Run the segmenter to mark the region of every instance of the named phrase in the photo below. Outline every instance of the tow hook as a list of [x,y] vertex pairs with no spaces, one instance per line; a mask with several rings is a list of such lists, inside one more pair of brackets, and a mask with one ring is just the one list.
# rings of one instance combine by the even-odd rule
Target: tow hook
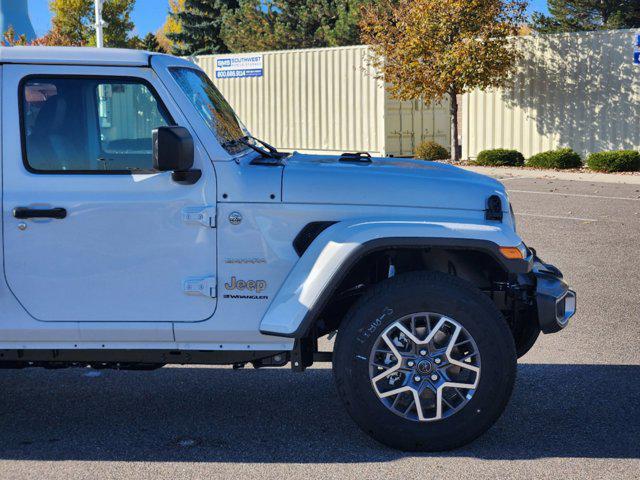
[[525,303],[528,304],[532,304],[533,300],[531,294],[533,289],[527,285],[523,285],[518,283],[504,282],[493,282],[493,292],[504,292],[510,297]]

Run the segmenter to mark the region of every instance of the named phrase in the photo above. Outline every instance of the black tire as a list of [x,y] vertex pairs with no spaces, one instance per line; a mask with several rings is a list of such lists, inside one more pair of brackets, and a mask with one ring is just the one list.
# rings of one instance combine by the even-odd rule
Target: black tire
[[535,311],[529,313],[529,315],[523,318],[520,318],[513,331],[513,335],[518,359],[521,358],[533,348],[541,332],[540,329]]
[[[503,412],[511,395],[515,380],[517,360],[513,336],[501,313],[489,298],[468,282],[439,272],[415,272],[397,276],[374,286],[352,307],[340,326],[334,350],[333,372],[338,392],[349,414],[364,431],[381,443],[405,451],[441,451],[453,449],[469,443],[490,428]],[[413,421],[398,415],[387,408],[377,396],[372,386],[369,374],[369,357],[374,344],[385,328],[400,318],[418,312],[434,312],[454,319],[466,329],[475,341],[481,357],[481,373],[478,385],[472,397],[464,407],[447,418],[430,422]]]

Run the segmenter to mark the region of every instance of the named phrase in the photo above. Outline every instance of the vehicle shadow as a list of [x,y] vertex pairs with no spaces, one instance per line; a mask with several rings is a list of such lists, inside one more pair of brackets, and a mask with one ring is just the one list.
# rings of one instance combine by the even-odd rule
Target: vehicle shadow
[[383,462],[409,456],[455,456],[491,459],[532,459],[544,457],[615,458],[640,458],[640,365],[584,365],[522,364],[512,401],[501,419],[488,433],[470,445],[453,452],[434,454],[406,454],[381,446],[359,431],[342,408],[335,392],[330,369],[312,369],[303,374],[295,374],[287,370],[232,370],[225,368],[167,368],[150,373],[105,371],[98,376],[91,370],[46,371],[39,369],[20,371],[0,371],[0,459],[24,460],[164,461],[263,463],[279,462],[322,463]]

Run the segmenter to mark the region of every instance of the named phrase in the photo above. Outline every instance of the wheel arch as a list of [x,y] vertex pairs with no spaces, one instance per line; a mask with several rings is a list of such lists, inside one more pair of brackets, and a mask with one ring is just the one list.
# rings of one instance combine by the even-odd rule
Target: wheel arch
[[[328,324],[321,325],[317,323],[331,312],[332,304],[341,293],[347,280],[355,275],[356,280],[362,269],[379,268],[376,263],[381,257],[390,256],[403,259],[398,265],[396,275],[411,270],[411,263],[419,264],[422,270],[443,270],[428,260],[448,263],[455,257],[457,266],[462,266],[469,271],[473,271],[473,264],[490,265],[504,275],[511,273],[525,273],[530,267],[529,262],[524,260],[509,260],[500,254],[499,246],[516,246],[521,241],[516,234],[491,225],[448,224],[427,222],[367,222],[345,224],[341,222],[329,227],[316,238],[302,256],[272,302],[261,322],[260,329],[263,334],[305,339],[316,326],[325,333],[336,326]],[[338,307],[337,318],[342,314],[347,306]],[[379,280],[389,277],[379,273]],[[439,236],[427,235],[438,232]]]

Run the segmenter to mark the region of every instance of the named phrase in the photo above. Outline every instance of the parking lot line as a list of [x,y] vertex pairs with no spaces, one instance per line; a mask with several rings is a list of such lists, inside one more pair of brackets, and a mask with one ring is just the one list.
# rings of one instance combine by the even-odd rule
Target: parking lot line
[[619,200],[640,201],[640,198],[626,197],[604,196],[599,195],[579,194],[574,193],[552,192],[533,191],[527,190],[508,189],[508,193],[522,193],[531,194],[552,195],[556,195],[574,197],[589,198],[593,198],[615,200]]
[[576,217],[566,216],[548,215],[540,214],[526,213],[518,212],[515,217],[522,216],[535,217],[552,219],[569,220],[573,221],[592,222],[597,222],[596,219]]

